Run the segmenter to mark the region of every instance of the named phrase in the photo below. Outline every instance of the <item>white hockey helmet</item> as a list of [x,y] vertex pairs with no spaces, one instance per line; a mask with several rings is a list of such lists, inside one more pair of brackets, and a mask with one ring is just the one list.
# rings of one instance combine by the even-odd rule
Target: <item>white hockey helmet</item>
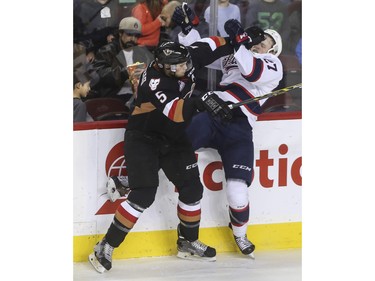
[[282,39],[279,33],[276,31],[272,29],[268,29],[264,30],[264,33],[272,37],[272,38],[275,42],[275,43],[271,49],[267,52],[275,52],[273,53],[277,56],[279,56],[282,51]]

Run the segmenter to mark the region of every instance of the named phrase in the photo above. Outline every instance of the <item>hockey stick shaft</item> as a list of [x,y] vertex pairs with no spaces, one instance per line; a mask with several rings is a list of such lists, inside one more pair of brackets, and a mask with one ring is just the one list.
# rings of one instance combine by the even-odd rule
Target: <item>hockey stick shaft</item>
[[261,96],[245,100],[244,101],[232,104],[230,104],[227,106],[231,109],[237,108],[237,107],[251,103],[256,102],[260,100],[265,99],[271,97],[280,95],[298,88],[302,88],[302,83],[298,83],[300,84],[297,84],[283,88]]
[[182,2],[182,9],[185,16],[185,23],[188,24],[189,22],[189,20],[186,12],[184,6],[188,4],[184,2],[183,4]]

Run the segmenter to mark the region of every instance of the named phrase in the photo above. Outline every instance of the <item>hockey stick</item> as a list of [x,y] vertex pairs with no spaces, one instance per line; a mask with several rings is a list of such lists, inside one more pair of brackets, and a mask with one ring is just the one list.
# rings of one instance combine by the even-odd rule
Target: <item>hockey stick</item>
[[244,101],[228,105],[229,108],[232,109],[239,107],[239,106],[251,103],[267,98],[280,95],[290,91],[298,88],[302,88],[302,83],[298,83],[300,84],[297,84],[283,88],[261,96],[245,100]]
[[189,23],[189,19],[185,10],[184,6],[187,6],[187,3],[185,2],[183,3],[182,4],[182,9],[185,16],[185,23],[188,24]]

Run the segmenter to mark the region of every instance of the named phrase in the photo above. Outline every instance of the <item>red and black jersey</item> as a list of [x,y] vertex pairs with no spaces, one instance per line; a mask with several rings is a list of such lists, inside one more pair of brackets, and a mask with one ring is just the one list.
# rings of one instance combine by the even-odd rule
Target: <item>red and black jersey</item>
[[[165,75],[164,71],[157,66],[153,61],[142,74],[140,78],[137,93],[137,98],[135,102],[135,107],[129,119],[127,130],[136,130],[155,135],[163,136],[168,139],[175,139],[183,135],[187,124],[190,120],[193,114],[197,111],[196,102],[201,101],[197,98],[186,98],[192,90],[193,81],[189,78],[183,78],[179,79]],[[189,49],[194,67],[198,69],[210,64],[225,53],[232,53],[234,48],[226,46],[224,39],[223,41],[223,48],[219,48],[212,50],[209,44],[200,42],[189,47]]]
[[[191,90],[192,81],[185,79],[178,79],[165,75],[163,70],[160,69],[152,62],[145,71],[141,75],[137,92],[137,98],[135,102],[135,107],[129,119],[127,130],[137,130],[156,135],[164,136],[170,139],[176,138],[184,134],[186,123],[184,116],[183,111],[185,104],[184,96]],[[191,105],[188,110],[195,110]]]

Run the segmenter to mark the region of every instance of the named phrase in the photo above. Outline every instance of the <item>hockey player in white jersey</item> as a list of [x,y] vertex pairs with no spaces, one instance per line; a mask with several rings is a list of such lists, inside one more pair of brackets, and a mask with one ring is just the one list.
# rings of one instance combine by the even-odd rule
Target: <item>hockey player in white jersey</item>
[[[195,150],[207,147],[217,149],[222,159],[226,181],[226,193],[229,206],[230,228],[232,229],[235,241],[242,253],[254,258],[253,252],[256,246],[247,238],[247,229],[250,213],[250,207],[248,189],[251,183],[253,175],[254,149],[252,129],[257,118],[262,112],[261,106],[266,99],[233,109],[233,119],[228,122],[223,122],[205,113],[196,115],[193,119],[187,130]],[[233,46],[233,54],[222,57],[207,67],[222,70],[223,75],[219,85],[220,91],[214,91],[221,99],[229,103],[236,103],[251,98],[267,94],[277,87],[283,76],[283,70],[281,62],[278,57],[282,50],[282,43],[281,36],[274,30],[268,29],[264,31],[257,27],[250,27],[245,30],[237,20],[232,19],[225,22],[225,29]],[[177,8],[173,16],[174,22],[182,27],[182,31],[179,35],[180,44],[189,45],[198,40],[207,42],[214,47],[219,41],[215,36],[201,39],[197,31],[188,27],[184,28],[189,22],[187,15],[192,14],[188,6],[184,4],[181,8]]]

